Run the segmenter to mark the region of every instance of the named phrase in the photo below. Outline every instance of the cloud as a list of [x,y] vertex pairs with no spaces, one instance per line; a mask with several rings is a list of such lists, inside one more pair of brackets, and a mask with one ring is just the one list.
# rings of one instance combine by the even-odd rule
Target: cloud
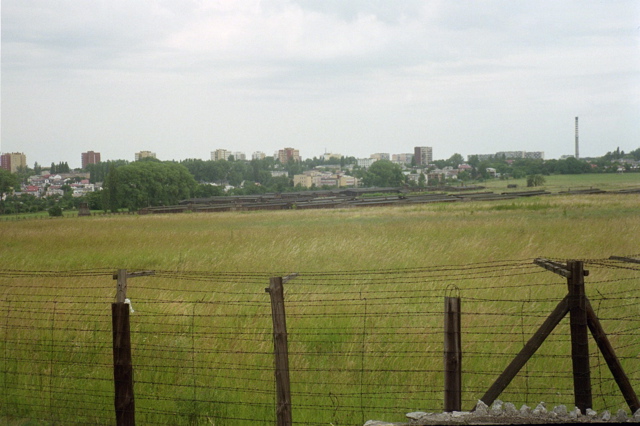
[[107,150],[96,145],[110,145],[126,159],[132,149],[151,149],[179,159],[182,154],[204,158],[218,144],[234,149],[272,151],[284,144],[300,146],[305,156],[321,153],[317,144],[363,156],[375,151],[410,151],[413,144],[434,144],[437,153],[452,149],[464,154],[481,149],[496,150],[538,148],[559,156],[559,140],[571,139],[573,116],[588,113],[606,129],[633,145],[640,135],[631,118],[640,115],[640,32],[638,28],[640,5],[634,1],[570,1],[515,2],[511,1],[461,2],[409,0],[135,0],[2,0],[3,149],[45,151],[40,145],[62,140],[76,158],[80,149]]

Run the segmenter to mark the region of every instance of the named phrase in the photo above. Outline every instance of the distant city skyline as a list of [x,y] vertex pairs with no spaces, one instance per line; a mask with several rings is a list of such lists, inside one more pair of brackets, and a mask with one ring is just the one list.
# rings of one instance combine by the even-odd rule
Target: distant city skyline
[[250,0],[198,2],[189,0],[131,2],[114,0],[96,5],[85,0],[2,0],[2,130],[0,152],[25,152],[30,166],[68,161],[71,167],[80,167],[79,153],[94,149],[105,159],[133,159],[133,153],[151,149],[160,160],[206,159],[219,147],[250,156],[258,151],[270,154],[284,147],[295,147],[305,159],[333,151],[363,159],[374,153],[410,153],[415,146],[433,146],[433,159],[447,159],[450,155],[518,151],[543,151],[547,160],[575,153],[575,117],[580,117],[580,157],[596,157],[618,148],[628,152],[640,146],[640,1],[575,0],[524,2],[487,1],[462,3],[437,0],[326,1],[322,0]]
[[[327,153],[306,157],[299,154],[299,150],[291,147],[275,151],[271,157],[283,163],[291,159],[295,161],[303,161],[307,159],[317,158],[327,160],[332,158],[355,157],[359,166],[368,168],[374,161],[387,160],[397,163],[410,164],[413,158],[423,158],[415,161],[415,166],[422,167],[431,164],[437,160],[448,160],[451,156],[439,158],[432,156],[432,147],[421,147],[417,146],[409,153],[374,153],[361,157],[339,153]],[[46,169],[52,164],[56,165],[61,162],[68,164],[71,169],[85,169],[87,164],[117,160],[138,161],[148,157],[157,159],[161,161],[182,161],[188,159],[167,159],[157,158],[156,153],[147,150],[134,153],[134,159],[120,158],[101,158],[101,152],[90,151],[81,153],[82,166],[75,166],[65,159],[50,163],[38,163],[39,166]],[[477,157],[481,161],[487,161],[495,158],[516,159],[549,160],[543,151],[533,151],[517,150],[515,151],[500,151],[488,153],[477,152],[465,155],[458,153],[453,153],[462,155],[463,162],[467,163],[471,157]],[[210,152],[209,158],[195,158],[205,161],[233,160],[248,161],[255,159],[263,159],[268,156],[260,151],[253,152],[249,160],[247,153],[219,148]],[[3,168],[10,169],[11,159],[16,163],[25,164],[32,169],[36,161],[29,160],[25,154],[20,152],[8,153],[0,152]],[[564,159],[576,156],[573,154],[565,154],[557,159]]]

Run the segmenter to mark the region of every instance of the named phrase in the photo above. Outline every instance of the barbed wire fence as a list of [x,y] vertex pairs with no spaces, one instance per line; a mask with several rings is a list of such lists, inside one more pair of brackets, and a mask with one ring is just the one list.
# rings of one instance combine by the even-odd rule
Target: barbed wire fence
[[[131,268],[126,291],[133,390],[129,401],[139,424],[274,424],[283,408],[274,377],[274,318],[268,289],[271,277],[290,277],[283,283],[286,320],[290,415],[294,424],[364,424],[369,418],[401,422],[408,411],[443,411],[444,392],[443,335],[444,297],[457,295],[461,302],[461,387],[459,397],[462,409],[471,410],[567,293],[566,280],[527,259],[394,270],[321,272],[279,271],[256,273],[154,270],[153,275],[135,274]],[[118,305],[114,268],[90,270],[58,271],[0,270],[2,346],[0,350],[2,386],[0,419],[28,419],[69,424],[116,424],[118,382],[114,386],[116,323],[108,305]],[[640,386],[640,326],[639,263],[613,259],[581,259],[590,274],[585,281],[586,293],[633,388]],[[574,392],[569,319],[562,320],[499,396],[515,404],[574,404]],[[593,408],[597,410],[629,408],[605,360],[592,339],[589,348]]]

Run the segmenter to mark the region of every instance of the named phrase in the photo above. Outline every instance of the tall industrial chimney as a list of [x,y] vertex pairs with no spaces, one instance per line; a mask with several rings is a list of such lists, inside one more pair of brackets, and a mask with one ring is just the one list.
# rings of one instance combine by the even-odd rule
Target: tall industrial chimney
[[578,117],[575,117],[575,158],[578,159],[579,159],[579,140],[578,121]]

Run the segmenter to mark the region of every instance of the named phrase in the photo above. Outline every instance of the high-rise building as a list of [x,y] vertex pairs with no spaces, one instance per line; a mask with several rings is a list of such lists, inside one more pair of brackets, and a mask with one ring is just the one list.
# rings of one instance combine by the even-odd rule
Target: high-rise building
[[26,157],[24,153],[6,153],[0,156],[0,168],[4,169],[12,173],[16,173],[21,168],[27,168]]
[[252,154],[252,160],[262,160],[266,158],[266,154],[265,153],[260,151],[257,151]]
[[99,152],[89,151],[88,152],[84,152],[81,154],[82,166],[83,169],[86,169],[87,165],[90,164],[95,164],[100,162],[101,161],[100,157],[101,157]]
[[300,162],[301,158],[299,154],[299,150],[292,148],[285,148],[278,151],[278,158],[281,164],[287,164],[289,161]]
[[412,161],[414,157],[414,153],[403,153],[401,154],[393,154],[392,157],[392,162],[402,164],[411,164]]
[[432,147],[414,147],[414,157],[416,166],[428,166],[433,160]]
[[467,160],[471,160],[471,157],[477,157],[478,161],[490,161],[494,159],[500,160],[527,159],[544,159],[544,151],[501,151],[494,154],[483,154],[469,155]]
[[390,160],[390,156],[389,153],[377,153],[369,155],[371,156],[369,157],[378,161],[381,160]]
[[524,157],[524,158],[529,159],[539,159],[544,160],[544,152],[542,151],[536,151],[526,152],[525,150]]
[[211,160],[214,161],[224,160],[228,160],[231,155],[233,155],[231,151],[224,149],[216,149],[215,151],[211,152]]
[[142,151],[135,153],[135,161],[138,161],[144,158],[156,158],[156,153],[149,151]]

